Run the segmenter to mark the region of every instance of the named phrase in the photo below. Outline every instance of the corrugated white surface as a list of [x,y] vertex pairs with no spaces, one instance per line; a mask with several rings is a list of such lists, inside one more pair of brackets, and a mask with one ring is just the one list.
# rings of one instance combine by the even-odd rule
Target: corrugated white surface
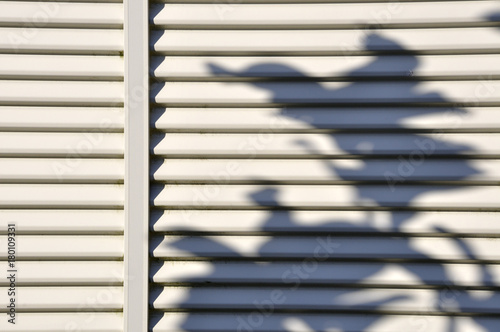
[[498,156],[500,89],[499,80],[499,3],[495,1],[268,1],[256,0],[225,2],[174,0],[151,4],[152,99],[151,228],[151,330],[155,332],[258,331],[414,332],[419,331],[496,332],[499,295]]
[[[4,272],[16,269],[16,325],[7,322],[7,305],[14,296],[6,291],[12,285],[5,277],[0,281],[1,331],[46,332],[80,331],[93,332],[120,332],[124,330],[123,316],[124,196],[124,122],[123,5],[119,3],[69,1],[65,2],[41,1],[1,1],[0,6],[0,156],[0,247],[0,265]],[[14,268],[7,263],[8,227],[12,223],[16,227],[16,260]]]

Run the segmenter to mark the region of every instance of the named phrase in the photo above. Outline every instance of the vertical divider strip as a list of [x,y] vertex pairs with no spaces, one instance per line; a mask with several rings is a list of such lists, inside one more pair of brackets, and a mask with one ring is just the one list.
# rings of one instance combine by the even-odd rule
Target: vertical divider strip
[[125,161],[126,165],[125,184],[126,193],[125,204],[125,275],[124,290],[125,294],[124,313],[124,332],[148,332],[148,289],[149,279],[148,275],[149,261],[149,26],[148,13],[149,1],[141,0],[124,0],[125,18],[124,26],[125,48],[124,56],[125,64],[125,107],[126,117],[125,136],[126,148]]

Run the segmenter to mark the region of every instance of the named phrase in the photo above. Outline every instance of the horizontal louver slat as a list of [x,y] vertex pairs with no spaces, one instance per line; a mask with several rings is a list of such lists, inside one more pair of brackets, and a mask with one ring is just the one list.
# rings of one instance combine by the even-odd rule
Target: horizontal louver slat
[[435,3],[430,1],[411,3],[406,2],[354,3],[337,3],[321,4],[316,2],[310,3],[278,4],[274,3],[258,4],[243,4],[239,2],[224,6],[224,2],[218,5],[210,4],[155,4],[151,5],[152,15],[152,23],[157,26],[217,26],[259,26],[268,28],[274,26],[286,26],[293,29],[298,27],[335,26],[347,26],[371,24],[376,25],[425,25],[462,24],[472,23],[481,24],[488,20],[497,21],[496,17],[491,17],[491,12],[500,11],[498,3],[494,1],[448,1]]
[[[496,28],[464,28],[459,30],[455,29],[394,29],[378,31],[376,35],[371,36],[364,30],[198,30],[171,30],[167,33],[160,30],[152,31],[151,38],[156,41],[151,45],[152,51],[177,55],[207,54],[216,53],[243,54],[252,53],[260,55],[277,53],[294,54],[337,54],[349,56],[353,53],[386,51],[399,53],[407,51],[447,53],[460,51],[465,53],[490,52],[499,50],[500,35]],[[366,44],[362,41],[367,35]]]
[[110,56],[98,56],[58,55],[6,54],[0,54],[0,79],[37,79],[46,80],[50,79],[81,80],[123,80],[123,59],[118,57]]
[[[236,309],[255,310],[255,302],[259,304],[271,297],[278,299],[274,305],[274,310],[316,311],[389,311],[411,314],[418,310],[422,313],[440,312],[445,313],[453,313],[458,311],[453,305],[444,305],[434,304],[436,300],[436,292],[429,290],[370,289],[354,291],[350,289],[337,289],[305,288],[294,289],[284,288],[252,288],[248,287],[214,288],[206,287],[200,288],[166,287],[152,304],[155,309],[165,310],[186,309],[197,309],[209,307],[216,309]],[[488,301],[477,301],[476,299],[487,293],[483,291],[455,291],[462,313],[495,313],[497,294]]]
[[124,229],[124,210],[55,210],[45,209],[41,210],[33,209],[11,209],[7,210],[0,210],[0,226],[0,234],[7,234],[7,224],[14,223],[18,225],[17,234],[30,234],[34,235],[43,234],[96,234],[123,233]]
[[[467,182],[476,181],[494,183],[500,181],[500,161],[494,160],[468,160],[463,162],[463,169],[458,168],[456,160],[427,160],[417,167],[411,165],[412,162],[399,159],[355,160],[335,160],[331,161],[303,160],[252,160],[246,161],[236,160],[194,160],[190,159],[164,160],[153,173],[153,180],[174,183],[250,183],[254,182],[271,183],[283,182],[288,183],[312,183],[323,184],[353,181],[375,181],[388,182],[404,170],[409,170],[400,178],[407,182],[414,181],[454,181]],[[237,171],[233,172],[227,171],[237,167]]]
[[[216,261],[212,262],[196,261],[165,261],[165,262],[152,263],[156,272],[153,277],[153,281],[160,284],[169,284],[173,285],[184,284],[202,285],[206,283],[230,286],[238,286],[251,284],[264,285],[279,285],[285,283],[295,286],[299,281],[303,285],[334,285],[395,286],[407,287],[448,286],[452,283],[459,286],[480,287],[484,286],[482,281],[475,277],[473,271],[477,268],[471,264],[443,264],[421,263],[405,263],[406,271],[399,264],[380,262],[324,262],[318,263],[317,267],[309,273],[307,279],[300,280],[298,276],[286,271],[295,271],[297,266],[305,266],[303,262],[283,262],[277,261],[266,264],[261,264],[253,262],[232,262]],[[496,285],[500,280],[500,265],[487,265],[492,277],[491,283]],[[443,275],[443,271],[450,271],[450,281]]]
[[[441,108],[420,107],[352,108],[338,107],[310,108],[304,107],[266,108],[155,108],[153,112],[152,126],[158,130],[173,132],[177,131],[214,132],[218,131],[243,132],[256,132],[311,131],[352,129],[381,130],[456,130],[497,131],[500,124],[500,108],[483,107],[479,108],[469,107],[452,107]],[[244,123],[240,118],[245,118]]]
[[0,104],[7,105],[34,105],[38,106],[49,105],[80,106],[84,105],[93,106],[120,106],[123,102],[124,95],[123,88],[123,83],[117,82],[87,82],[42,81],[21,81],[5,80],[0,82]]
[[496,134],[398,134],[376,133],[303,134],[280,134],[266,133],[244,134],[173,134],[153,136],[152,147],[153,154],[161,156],[184,156],[188,157],[203,156],[224,156],[251,159],[257,157],[289,157],[316,158],[322,156],[375,155],[408,155],[412,153],[417,159],[422,154],[424,159],[431,156],[448,155],[460,156],[487,155],[499,155],[500,135]]
[[78,185],[72,184],[3,184],[0,188],[0,207],[3,208],[90,208],[120,208],[124,206],[123,185],[89,184],[82,184]]
[[308,259],[316,262],[327,259],[387,259],[420,260],[438,259],[443,260],[471,260],[470,254],[462,251],[461,247],[457,245],[462,243],[475,253],[474,259],[481,260],[496,261],[500,260],[500,254],[494,249],[499,245],[500,239],[468,238],[457,239],[449,238],[431,238],[419,237],[410,239],[395,237],[345,237],[323,236],[312,237],[292,236],[246,236],[238,237],[230,236],[182,237],[166,236],[162,239],[158,237],[152,240],[159,245],[152,252],[154,257],[163,259],[176,258],[222,258],[243,259],[248,258],[257,259],[261,258],[270,259]]
[[164,186],[155,186],[151,189],[153,193],[152,202],[154,206],[167,207],[179,207],[183,208],[200,206],[210,208],[224,207],[239,208],[263,208],[267,207],[282,208],[321,208],[325,209],[334,208],[361,208],[398,207],[440,209],[498,209],[500,202],[500,188],[493,186],[481,186],[413,185],[400,185],[395,188],[388,185],[360,185],[355,187],[351,186],[333,185],[326,186],[316,185],[275,185],[272,190],[264,185],[168,185]]
[[[120,286],[123,282],[123,262],[99,261],[22,261],[22,272],[16,282],[20,286],[80,285],[83,286],[87,285],[114,286]],[[3,278],[0,282],[0,286],[9,286],[9,280]]]
[[123,132],[124,124],[124,114],[123,109],[118,108],[78,107],[30,107],[8,106],[0,106],[0,115],[2,122],[0,125],[0,129],[4,131],[64,131],[68,132],[75,131],[86,131],[103,133],[108,132]]
[[460,103],[467,104],[496,104],[500,102],[500,81],[493,81],[479,82],[475,81],[433,82],[423,82],[419,83],[408,81],[402,82],[358,82],[354,83],[338,82],[324,82],[320,84],[315,82],[259,82],[254,84],[242,83],[229,83],[209,82],[205,83],[177,82],[168,82],[158,86],[154,92],[154,102],[171,106],[182,105],[195,105],[199,106],[212,105],[236,106],[281,104],[300,105],[348,104],[352,105],[379,104],[436,104],[451,105],[455,108],[460,108]]
[[[31,312],[60,312],[69,311],[73,312],[98,311],[121,311],[123,304],[123,289],[120,287],[24,287],[17,290],[24,295],[19,297],[17,304],[17,310],[20,314],[24,311]],[[8,288],[0,287],[0,293],[2,297],[3,304],[8,300],[7,293]],[[7,308],[0,308],[0,312],[7,312]]]
[[[51,260],[55,259],[62,260],[73,260],[78,259],[93,260],[102,260],[106,259],[117,260],[122,259],[124,250],[123,236],[87,236],[83,235],[71,236],[26,235],[17,237],[18,247],[16,251],[17,259],[22,260]],[[0,253],[0,259],[7,260],[7,252]],[[6,244],[7,240],[7,236],[0,236],[2,243]],[[18,264],[20,272],[22,267],[22,262]]]
[[159,80],[185,79],[194,80],[238,80],[266,78],[283,78],[301,80],[321,79],[340,80],[355,80],[361,78],[405,79],[428,78],[450,78],[472,77],[482,79],[500,75],[500,65],[497,60],[497,55],[484,54],[482,55],[424,55],[417,57],[413,55],[389,55],[381,57],[371,56],[345,56],[274,57],[267,56],[253,57],[177,56],[153,57],[151,75]]
[[[3,157],[28,157],[40,156],[49,157],[65,157],[72,160],[83,157],[122,157],[124,152],[123,134],[115,133],[103,133],[96,129],[95,131],[82,133],[51,133],[29,132],[4,132],[0,133],[0,155]],[[75,163],[70,162],[69,165],[72,168]]]
[[[411,233],[424,234],[437,234],[436,225],[451,234],[490,234],[494,236],[499,233],[498,212],[439,212],[377,211],[314,211],[247,211],[193,210],[175,210],[163,211],[159,210],[152,214],[153,223],[152,227],[156,232],[171,233],[199,233],[206,234],[229,233],[250,234],[272,232],[276,232],[296,234],[320,234],[328,231],[335,234],[350,233],[373,233],[377,235],[390,232],[404,234]],[[400,225],[393,223],[399,220],[406,221]]]
[[52,26],[61,26],[65,27],[72,26],[99,27],[108,27],[121,28],[123,24],[123,5],[118,3],[102,3],[97,6],[92,3],[64,3],[45,1],[36,2],[12,1],[2,1],[0,4],[0,25],[7,26],[27,26],[25,22],[26,18],[32,18],[34,27],[38,25],[43,27]]
[[32,159],[11,158],[4,159],[0,165],[0,183],[41,183],[46,182],[51,183],[64,183],[68,182],[91,183],[123,183],[124,173],[124,163],[122,159],[74,159],[70,160],[62,159]]
[[[90,332],[119,332],[123,331],[123,314],[118,312],[105,313],[95,312],[49,313],[26,313],[22,313],[23,319],[16,322],[16,329],[25,331],[36,332],[67,332],[67,330],[77,328],[81,331]],[[13,325],[4,320],[0,320],[0,327],[4,331],[11,331]]]
[[123,50],[123,31],[118,29],[113,30],[93,29],[59,29],[45,28],[41,29],[35,28],[0,28],[0,53],[26,53],[49,54],[63,54],[67,53],[76,54],[110,54],[119,55]]
[[[192,312],[188,313],[167,313],[163,315],[154,315],[155,321],[159,322],[152,328],[152,332],[176,332],[181,331],[204,332],[208,331],[227,332],[238,330],[250,330],[258,332],[282,332],[284,328],[293,331],[320,331],[325,328],[353,332],[364,332],[368,328],[373,332],[401,331],[418,332],[424,327],[428,332],[441,332],[447,329],[450,323],[450,318],[425,314],[421,313],[416,315],[358,314],[302,314],[298,313],[292,314],[283,314],[275,312],[268,316],[257,311],[256,315],[247,312],[237,313],[213,313],[209,314]],[[454,317],[452,320],[468,332],[483,332],[485,326],[494,329],[500,321],[498,318],[478,317],[473,318],[467,317]]]

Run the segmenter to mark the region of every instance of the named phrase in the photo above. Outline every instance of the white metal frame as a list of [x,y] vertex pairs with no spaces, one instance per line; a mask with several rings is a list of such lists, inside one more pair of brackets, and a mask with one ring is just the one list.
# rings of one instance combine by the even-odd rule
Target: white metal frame
[[126,147],[125,161],[126,165],[125,184],[126,191],[125,208],[125,277],[124,290],[125,294],[124,313],[124,332],[148,332],[148,275],[149,243],[148,239],[149,229],[149,83],[149,48],[148,1],[140,0],[125,0],[125,21],[124,25],[125,41],[125,101],[126,123],[125,127]]

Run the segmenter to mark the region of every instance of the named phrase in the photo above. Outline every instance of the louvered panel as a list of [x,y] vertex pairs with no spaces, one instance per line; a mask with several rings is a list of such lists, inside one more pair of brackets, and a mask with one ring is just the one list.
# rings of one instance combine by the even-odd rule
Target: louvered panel
[[[464,28],[460,29],[393,29],[377,31],[377,35],[372,35],[368,32],[361,30],[170,30],[168,34],[163,31],[152,31],[151,37],[154,42],[151,46],[152,50],[159,53],[176,55],[211,54],[220,54],[243,55],[251,53],[258,55],[279,54],[303,55],[328,54],[352,55],[349,53],[363,53],[379,51],[392,52],[401,52],[405,51],[424,52],[462,53],[495,52],[499,50],[500,35],[496,28]],[[366,36],[366,44],[362,43]]]
[[331,331],[346,332],[433,331],[454,330],[465,332],[495,331],[498,322],[498,205],[498,107],[500,100],[498,80],[498,3],[491,1],[278,1],[244,0],[236,3],[174,0],[151,3],[150,75],[152,79],[151,202],[151,332],[259,331]]
[[430,332],[441,332],[446,330],[450,324],[456,323],[456,332],[483,332],[485,327],[493,330],[499,322],[498,318],[476,317],[453,317],[431,316],[423,314],[417,315],[363,314],[303,314],[299,313],[291,314],[284,314],[275,312],[269,314],[258,311],[254,314],[246,313],[223,314],[219,313],[212,314],[200,313],[168,313],[153,317],[160,322],[151,330],[155,332],[176,332],[180,331],[201,332],[209,331],[228,332],[237,330],[262,332],[303,331],[320,331],[329,330],[336,331],[363,332],[367,331],[374,332],[400,331],[417,332],[423,330]]
[[94,56],[44,55],[22,54],[10,55],[12,54],[0,54],[0,79],[41,79],[46,80],[50,79],[81,80],[123,80],[123,58],[112,56]]
[[92,3],[65,3],[41,2],[3,1],[0,5],[0,25],[5,26],[25,26],[25,19],[30,18],[37,24],[50,27],[59,26],[66,27],[70,26],[81,27],[106,27],[121,28],[123,24],[123,5],[118,3],[105,3],[101,4],[97,7]]
[[1,224],[0,234],[6,234],[8,224],[14,222],[18,225],[17,234],[28,234],[32,235],[43,234],[121,234],[124,230],[124,214],[122,210],[55,210],[45,209],[41,210],[33,209],[10,209],[8,210],[0,210],[0,226]]
[[12,286],[7,278],[0,280],[2,313],[9,311],[8,305],[14,298],[16,305],[15,325],[8,321],[8,315],[0,323],[0,331],[61,331],[123,332],[124,236],[124,116],[124,5],[118,1],[12,1],[0,2],[0,174],[0,245],[7,248],[9,235],[12,248],[12,231],[15,227],[15,263],[5,250],[0,253],[1,266],[16,274],[16,294],[8,294],[7,289]]
[[280,108],[157,108],[153,109],[153,127],[162,131],[175,132],[188,131],[203,132],[308,132],[349,129],[394,130],[412,129],[417,130],[444,130],[497,131],[500,124],[500,108],[494,107],[452,107],[447,108],[415,107],[408,108],[398,107],[374,108],[347,108],[343,107],[307,108],[292,107]]
[[124,124],[124,114],[123,109],[119,108],[77,107],[32,107],[4,106],[0,108],[0,116],[2,119],[0,126],[0,130],[5,131],[67,131],[82,131],[99,132],[103,133],[108,132],[123,132]]
[[258,26],[267,28],[275,26],[281,27],[285,26],[294,29],[298,27],[337,26],[348,26],[369,24],[380,25],[416,25],[423,26],[427,25],[462,24],[484,24],[485,20],[490,17],[492,21],[497,21],[498,17],[491,17],[492,12],[500,11],[500,7],[496,1],[461,1],[401,3],[397,2],[389,3],[360,3],[353,2],[347,3],[309,4],[305,2],[284,5],[275,3],[265,4],[242,4],[242,1],[224,5],[224,2],[214,4],[156,4],[151,6],[153,25],[169,28],[180,26],[246,26],[253,27]]
[[[313,235],[328,232],[333,234],[352,233],[370,233],[381,234],[385,233],[422,234],[434,234],[438,231],[437,227],[451,234],[490,234],[494,236],[499,233],[498,212],[439,212],[371,211],[267,211],[195,210],[172,210],[170,211],[158,211],[152,214],[154,231],[162,233],[181,233],[193,234],[200,233],[209,234],[226,233],[251,234],[272,232],[294,234],[309,234]],[[397,221],[405,221],[400,226]],[[269,189],[270,194],[274,193]]]
[[[169,134],[155,136],[153,142],[153,153],[160,156],[181,156],[185,157],[210,156],[223,156],[241,158],[277,158],[292,157],[311,158],[356,155],[408,155],[413,153],[415,159],[422,155],[426,158],[430,156],[447,155],[461,156],[466,155],[498,155],[500,143],[500,135],[496,134],[396,134],[378,133],[374,134],[354,133],[326,134],[281,134],[265,133],[243,134]],[[466,162],[461,162],[457,165],[463,166]]]
[[199,80],[239,80],[265,78],[321,79],[340,80],[346,80],[360,78],[374,78],[379,77],[399,79],[418,78],[434,78],[432,79],[471,77],[483,79],[499,75],[500,69],[496,55],[482,54],[480,55],[443,55],[435,56],[425,55],[417,57],[413,55],[397,55],[381,57],[369,56],[355,56],[293,57],[272,57],[268,56],[256,57],[240,56],[242,57],[214,56],[157,56],[152,58],[152,74],[156,79]]
[[[123,331],[123,314],[118,312],[107,313],[93,312],[74,312],[70,313],[22,313],[23,319],[16,322],[16,329],[25,331],[36,332],[66,332],[70,329],[78,329],[79,331],[90,332],[98,331],[101,332],[119,332]],[[5,331],[12,329],[12,325],[5,320],[0,320],[0,328]]]
[[228,83],[210,82],[206,83],[176,82],[168,82],[158,87],[154,99],[156,103],[164,105],[177,106],[181,105],[248,106],[280,104],[302,105],[307,104],[321,105],[328,104],[343,104],[362,105],[370,103],[375,104],[399,104],[403,103],[426,104],[450,104],[455,103],[496,104],[500,102],[500,81],[479,82],[475,81],[433,82],[424,82],[418,83],[410,81],[400,82],[381,82],[358,82],[354,83],[336,82],[325,82],[321,83],[311,82],[259,82],[254,84],[242,83]]

